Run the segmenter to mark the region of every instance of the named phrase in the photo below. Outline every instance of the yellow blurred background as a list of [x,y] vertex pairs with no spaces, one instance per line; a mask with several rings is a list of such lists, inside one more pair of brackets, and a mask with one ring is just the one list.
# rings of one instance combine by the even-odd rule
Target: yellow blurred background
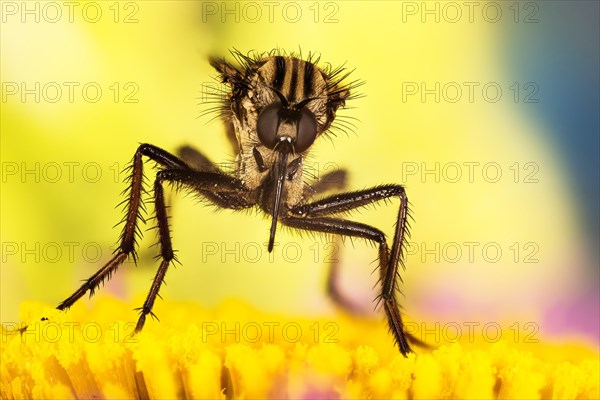
[[[126,186],[118,172],[128,165],[139,143],[148,142],[173,152],[182,144],[192,144],[218,163],[234,160],[220,121],[198,116],[209,107],[202,91],[213,89],[215,73],[206,62],[209,55],[229,57],[228,49],[260,52],[275,49],[320,53],[322,65],[346,63],[354,78],[367,81],[359,90],[365,97],[352,101],[341,114],[357,118],[355,133],[316,142],[310,158],[318,175],[339,167],[349,171],[349,189],[361,189],[384,183],[405,183],[415,219],[403,279],[404,307],[411,321],[534,323],[542,336],[577,335],[598,344],[598,288],[597,211],[585,214],[591,199],[580,196],[573,158],[559,139],[562,127],[547,113],[546,105],[560,103],[562,91],[544,86],[551,75],[520,66],[517,49],[535,52],[556,24],[578,22],[556,19],[562,9],[586,16],[591,3],[545,2],[486,3],[404,2],[74,2],[72,8],[61,3],[2,2],[1,66],[2,70],[1,321],[17,321],[19,303],[29,300],[58,304],[109,259],[121,229],[112,227],[123,215],[117,205]],[[212,308],[227,298],[239,298],[262,309],[294,314],[324,314],[336,312],[324,292],[328,258],[334,248],[323,239],[279,229],[278,246],[270,256],[265,249],[270,221],[253,213],[214,212],[188,196],[170,194],[172,239],[182,265],[169,271],[160,295],[169,300],[189,300]],[[372,310],[376,248],[359,240],[346,240],[335,256],[341,260],[341,290],[363,310]],[[146,232],[140,245],[138,266],[127,262],[97,295],[143,300],[157,266],[154,232]],[[355,219],[377,226],[391,236],[397,208],[396,202],[356,213]],[[585,145],[580,157],[597,165],[597,150]],[[577,31],[554,49],[577,47]],[[588,58],[571,60],[576,71],[578,62],[597,62],[597,47]],[[159,315],[169,312],[158,301],[154,310]],[[598,89],[597,79],[587,86]],[[591,181],[595,194],[599,181]]]

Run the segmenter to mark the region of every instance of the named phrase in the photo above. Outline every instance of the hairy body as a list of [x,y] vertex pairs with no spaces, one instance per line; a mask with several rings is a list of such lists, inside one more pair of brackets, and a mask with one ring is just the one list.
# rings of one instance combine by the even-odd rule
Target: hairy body
[[[168,268],[175,259],[171,238],[163,187],[165,183],[197,193],[221,208],[238,209],[258,207],[272,218],[268,248],[272,252],[276,230],[279,223],[295,229],[361,238],[377,244],[381,290],[378,300],[382,302],[392,334],[402,354],[406,355],[412,350],[407,342],[421,343],[405,332],[397,299],[397,285],[407,230],[408,202],[403,186],[394,184],[382,185],[359,191],[341,193],[311,202],[311,195],[327,189],[327,185],[317,184],[314,190],[308,190],[303,179],[304,160],[316,139],[332,130],[337,110],[345,105],[359,81],[345,82],[349,74],[344,68],[321,68],[311,56],[305,59],[292,55],[273,53],[249,56],[233,51],[237,65],[222,59],[212,59],[211,63],[228,89],[226,97],[219,109],[234,136],[237,152],[235,172],[232,176],[222,171],[201,153],[188,147],[181,149],[179,157],[150,144],[141,144],[133,157],[124,225],[119,246],[114,257],[73,294],[59,305],[59,309],[68,308],[88,291],[92,294],[105,279],[109,278],[128,256],[136,259],[136,244],[143,207],[142,194],[144,190],[143,157],[149,158],[160,165],[153,186],[154,206],[159,237],[161,262],[145,302],[141,308],[136,331],[143,329],[147,315],[152,315],[152,309]],[[339,218],[338,215],[396,196],[400,201],[391,248],[383,231],[369,225]]]

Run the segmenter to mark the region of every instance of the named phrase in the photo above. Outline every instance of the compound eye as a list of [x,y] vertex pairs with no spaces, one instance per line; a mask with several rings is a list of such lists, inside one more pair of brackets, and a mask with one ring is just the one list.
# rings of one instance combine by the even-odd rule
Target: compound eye
[[304,107],[301,111],[301,116],[297,126],[297,137],[294,146],[296,152],[303,152],[311,146],[315,140],[317,135],[317,121],[315,115],[308,109]]
[[281,108],[281,104],[275,103],[263,109],[259,115],[257,122],[257,131],[260,141],[269,148],[273,149],[276,144],[276,139],[279,122],[279,117],[278,113]]

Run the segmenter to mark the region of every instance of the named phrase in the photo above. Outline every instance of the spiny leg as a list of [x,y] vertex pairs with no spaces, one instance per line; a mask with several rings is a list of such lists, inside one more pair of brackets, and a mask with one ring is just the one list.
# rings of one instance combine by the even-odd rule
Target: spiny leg
[[143,156],[147,157],[164,167],[169,168],[187,169],[189,167],[185,163],[173,155],[155,146],[148,144],[142,144],[138,148],[134,156],[131,166],[131,170],[129,192],[127,211],[124,220],[125,225],[121,234],[121,241],[114,257],[105,265],[87,280],[76,292],[59,304],[58,309],[62,310],[70,307],[89,290],[91,297],[98,286],[106,279],[110,279],[111,276],[130,254],[136,260],[135,248],[136,238],[139,234],[138,220],[143,219],[140,213],[140,209],[143,209],[142,195],[143,191]]
[[[400,277],[397,266],[402,263],[402,252],[404,245],[404,238],[407,230],[408,200],[403,187],[399,185],[385,185],[370,189],[359,191],[339,194],[291,209],[290,213],[298,216],[299,221],[304,221],[308,225],[303,229],[308,229],[345,235],[362,237],[379,243],[379,264],[382,287],[379,299],[384,301],[385,312],[391,329],[402,354],[406,355],[411,350],[407,342],[407,338],[414,343],[422,345],[424,343],[405,332],[395,292],[396,276]],[[391,252],[389,252],[386,240],[382,232],[367,225],[358,224],[354,222],[337,219],[325,219],[320,217],[344,212],[395,196],[400,197],[400,204]],[[344,228],[360,225],[363,234],[352,234],[352,230],[345,232]],[[322,222],[309,222],[316,221],[329,221],[334,224],[333,228]],[[365,235],[365,229],[370,229],[369,235]],[[284,223],[288,223],[287,219]]]
[[[186,145],[179,148],[177,152],[181,159],[185,161],[190,168],[195,170],[220,174],[224,175],[224,174],[217,164],[215,164],[201,152],[194,148]],[[219,192],[197,189],[205,197],[206,197],[215,204],[223,208],[237,209],[246,208],[252,205],[248,203],[244,197],[237,196],[237,193]]]
[[168,223],[168,219],[164,199],[164,192],[161,180],[161,170],[157,175],[154,185],[154,194],[155,210],[158,229],[160,248],[160,253],[161,263],[158,269],[144,304],[140,310],[140,316],[136,325],[135,331],[138,332],[143,328],[147,315],[150,314],[161,285],[164,281],[165,274],[171,261],[175,260],[171,240]]
[[[135,330],[137,332],[141,331],[145,323],[147,314],[153,315],[152,309],[167,271],[169,265],[175,258],[171,240],[165,203],[162,183],[166,181],[197,191],[204,195],[209,191],[214,195],[219,195],[218,199],[230,199],[230,203],[218,204],[224,207],[231,208],[239,208],[246,191],[239,180],[225,175],[210,172],[172,169],[158,171],[154,185],[155,210],[159,237],[161,262],[143,306],[139,309],[141,314],[138,320]],[[240,196],[232,196],[235,192]],[[219,196],[221,192],[225,197]],[[246,202],[246,206],[252,205]]]
[[[352,221],[334,218],[326,218],[320,217],[310,218],[286,217],[281,220],[282,223],[288,226],[306,230],[363,238],[379,244],[379,263],[380,273],[387,277],[392,269],[388,268],[389,262],[389,252],[384,233],[377,229],[368,225]],[[392,333],[401,353],[405,356],[412,351],[407,340],[408,334],[404,331],[404,327],[394,292],[388,297],[382,291],[381,298],[383,299],[387,318]]]
[[395,288],[396,276],[399,277],[398,264],[403,265],[403,253],[408,225],[408,200],[404,188],[400,185],[384,185],[369,189],[344,193],[332,196],[310,203],[290,209],[290,213],[299,217],[315,217],[339,214],[383,200],[393,197],[400,197],[400,205],[395,226],[395,231],[389,261],[385,267],[386,274],[382,278],[382,298],[389,298],[393,295]]

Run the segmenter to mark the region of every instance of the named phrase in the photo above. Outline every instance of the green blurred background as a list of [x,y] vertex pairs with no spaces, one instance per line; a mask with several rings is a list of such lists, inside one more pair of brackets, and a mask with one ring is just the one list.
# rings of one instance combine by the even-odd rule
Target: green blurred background
[[[172,152],[185,143],[201,149],[215,162],[231,162],[234,156],[220,121],[198,116],[209,107],[205,93],[215,89],[214,73],[207,62],[208,55],[228,56],[228,49],[267,51],[273,49],[320,53],[322,65],[347,63],[353,78],[367,81],[359,90],[365,97],[352,101],[341,114],[357,118],[355,132],[315,144],[310,160],[317,175],[338,167],[349,170],[349,188],[359,189],[383,183],[405,183],[415,218],[403,286],[405,310],[413,321],[534,321],[545,336],[581,335],[598,342],[598,188],[598,2],[590,2],[251,2],[118,2],[28,3],[2,2],[1,67],[2,92],[1,129],[2,185],[1,196],[1,321],[17,321],[19,304],[27,299],[58,304],[109,258],[121,228],[110,228],[121,219],[122,171],[140,143],[149,142]],[[324,291],[328,257],[334,249],[322,239],[280,230],[277,236],[280,245],[270,257],[266,251],[269,221],[252,213],[214,212],[191,197],[171,194],[170,198],[173,242],[183,266],[169,271],[161,294],[165,299],[193,301],[211,307],[232,296],[269,311],[318,314],[335,312]],[[347,240],[335,255],[341,261],[341,290],[362,309],[371,310],[376,250],[364,242]],[[141,244],[139,264],[126,263],[98,295],[142,302],[157,266],[154,232],[147,232]],[[355,219],[371,223],[391,235],[396,204],[358,212]],[[159,316],[169,311],[158,302],[155,310]]]

